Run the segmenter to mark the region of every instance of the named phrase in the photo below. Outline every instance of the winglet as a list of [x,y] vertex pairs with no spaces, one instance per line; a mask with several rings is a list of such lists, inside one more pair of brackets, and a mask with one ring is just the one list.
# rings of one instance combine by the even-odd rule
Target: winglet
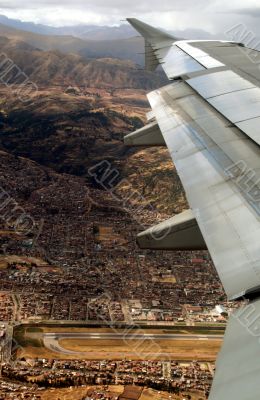
[[172,43],[178,39],[171,35],[166,32],[164,32],[149,25],[135,18],[127,18],[127,20],[149,43],[157,41],[160,42],[166,41]]
[[156,51],[159,48],[169,47],[178,39],[171,35],[167,33],[153,27],[135,18],[127,18],[127,21],[144,37],[145,41],[145,66],[146,70],[153,72],[161,62],[156,53]]

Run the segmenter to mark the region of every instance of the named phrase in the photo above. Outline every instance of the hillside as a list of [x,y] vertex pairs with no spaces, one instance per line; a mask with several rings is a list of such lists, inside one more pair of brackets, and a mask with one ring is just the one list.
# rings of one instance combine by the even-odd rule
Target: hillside
[[[43,86],[55,85],[89,87],[135,88],[149,90],[163,85],[166,81],[162,74],[157,74],[151,73],[141,70],[132,62],[124,60],[100,59],[87,59],[81,56],[74,54],[64,54],[59,51],[44,51],[37,49],[31,45],[16,39],[8,39],[5,37],[0,37],[0,51],[12,59],[14,63],[18,65],[22,71],[26,73],[35,84]],[[12,79],[15,81],[16,70]]]
[[39,48],[45,50],[51,50],[56,49],[67,53],[72,51],[76,52],[79,50],[85,48],[86,44],[83,40],[70,36],[60,36],[42,35],[10,27],[6,25],[0,24],[0,35],[5,37],[19,41],[25,42],[36,48]]
[[[156,149],[138,150],[126,148],[123,143],[124,134],[140,126],[146,109],[133,105],[133,99],[126,96],[128,114],[119,112],[122,106],[112,99],[105,101],[99,111],[94,107],[101,106],[99,98],[92,102],[84,96],[76,96],[48,89],[39,93],[30,103],[23,106],[2,88],[0,97],[8,100],[2,101],[0,119],[1,123],[0,146],[0,185],[36,222],[37,230],[34,235],[40,233],[38,246],[28,250],[24,236],[15,237],[1,219],[0,224],[0,247],[8,254],[28,254],[39,257],[50,262],[57,262],[63,253],[65,263],[82,257],[82,243],[77,247],[78,251],[70,255],[64,252],[64,221],[71,226],[76,223],[78,227],[85,223],[87,212],[91,208],[91,219],[98,222],[101,212],[110,218],[118,219],[118,213],[125,207],[124,199],[129,199],[129,193],[138,193],[139,203],[135,204],[135,198],[129,200],[127,207],[128,212],[121,216],[128,225],[132,223],[135,229],[141,230],[145,225],[149,225],[183,210],[186,206],[182,187],[170,160],[167,150]],[[96,169],[101,162],[118,172],[118,178],[114,183],[119,197],[116,201],[89,172],[90,167]],[[54,242],[52,235],[54,226],[57,234]],[[41,220],[45,225],[41,231]],[[137,216],[139,226],[135,225]],[[79,208],[79,203],[85,206]]]
[[4,25],[0,23],[0,35],[16,41],[22,41],[36,48],[47,51],[57,50],[66,53],[72,53],[79,54],[87,58],[99,58],[108,57],[128,59],[138,63],[143,63],[143,56],[137,53],[143,52],[143,40],[139,37],[135,37],[126,39],[108,40],[85,40],[72,36],[44,35],[27,31],[17,29]]
[[[89,168],[104,160],[109,161],[113,167],[119,171],[121,179],[127,178],[131,184],[145,196],[146,201],[150,201],[155,205],[166,212],[173,213],[183,207],[182,190],[178,179],[172,167],[168,153],[159,149],[153,151],[149,150],[137,150],[125,147],[123,143],[123,136],[127,133],[133,131],[142,125],[148,108],[144,91],[128,90],[118,90],[109,91],[94,89],[94,97],[90,89],[83,94],[67,93],[62,92],[62,88],[47,88],[34,95],[30,102],[23,104],[4,89],[0,90],[1,104],[1,123],[0,148],[17,156],[25,157],[34,161],[59,173],[66,173],[86,178],[91,187],[96,188],[96,184],[89,176],[88,172]],[[161,182],[165,182],[165,192],[161,191]],[[172,203],[171,198],[178,199]]]
[[[96,60],[87,60],[77,54],[63,54],[59,51],[45,51],[35,48],[32,44],[13,38],[0,37],[0,50],[11,58],[38,86],[38,91],[33,94],[27,102],[23,103],[16,94],[18,88],[14,76],[9,77],[10,87],[0,86],[0,148],[4,153],[2,167],[5,187],[10,194],[15,193],[26,209],[37,209],[38,218],[49,210],[57,207],[48,188],[43,189],[46,194],[46,201],[40,210],[30,199],[42,199],[41,194],[34,195],[35,190],[41,192],[41,185],[53,178],[55,182],[50,187],[61,196],[57,201],[62,203],[61,197],[66,195],[66,191],[76,185],[72,192],[81,196],[81,190],[93,190],[96,197],[97,191],[103,193],[104,189],[89,173],[89,169],[101,162],[108,162],[119,174],[116,183],[123,197],[128,197],[130,190],[136,190],[142,197],[142,206],[152,207],[155,211],[144,213],[144,224],[153,222],[152,218],[157,211],[165,217],[170,216],[182,210],[186,205],[181,184],[173,168],[167,151],[160,149],[133,149],[125,147],[123,143],[124,135],[142,126],[145,119],[145,113],[149,111],[146,92],[166,83],[162,76],[141,71],[131,62],[107,58]],[[18,158],[30,167],[17,167]],[[46,225],[47,234],[51,235],[50,226]],[[31,178],[38,189],[32,189]],[[128,183],[120,186],[125,179]],[[157,214],[153,220],[158,220]]]

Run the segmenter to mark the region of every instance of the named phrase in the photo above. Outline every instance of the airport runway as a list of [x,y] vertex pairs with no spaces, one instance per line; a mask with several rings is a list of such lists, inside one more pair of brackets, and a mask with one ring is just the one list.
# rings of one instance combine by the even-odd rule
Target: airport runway
[[62,340],[63,339],[97,339],[104,340],[109,339],[116,340],[114,339],[121,340],[141,340],[145,339],[150,340],[174,340],[178,339],[187,340],[219,340],[223,339],[223,335],[202,335],[180,334],[156,334],[138,333],[132,332],[127,331],[126,333],[96,333],[98,334],[92,333],[50,333],[44,334],[44,337],[50,339]]
[[[126,343],[132,340],[140,340],[140,342],[155,342],[159,340],[182,340],[193,341],[197,340],[206,341],[214,341],[223,339],[223,335],[207,335],[173,334],[159,334],[139,333],[129,332],[113,333],[47,333],[43,335],[43,340],[45,347],[54,352],[72,356],[87,356],[91,353],[86,352],[82,352],[69,350],[62,347],[59,342],[65,339],[106,340],[122,340]],[[114,354],[116,356],[122,355],[122,351]],[[167,354],[160,353],[160,356],[166,356]],[[158,356],[156,353],[153,355]],[[129,352],[129,356],[132,354]],[[151,356],[154,354],[148,354]]]

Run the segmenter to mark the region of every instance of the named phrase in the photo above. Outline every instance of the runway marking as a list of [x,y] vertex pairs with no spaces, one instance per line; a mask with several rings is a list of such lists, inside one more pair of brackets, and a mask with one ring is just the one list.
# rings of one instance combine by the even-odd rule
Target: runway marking
[[[140,340],[140,342],[154,341],[159,340],[169,340],[176,341],[180,340],[187,341],[210,341],[223,340],[223,335],[209,335],[201,336],[203,335],[167,334],[137,334],[109,333],[101,333],[97,334],[93,333],[64,333],[47,333],[43,334],[43,340],[45,347],[52,351],[66,355],[77,356],[89,356],[94,354],[91,352],[84,352],[69,350],[63,347],[59,342],[61,340],[73,340],[77,339],[96,340],[122,340],[126,342],[126,343],[132,340]],[[147,356],[152,357],[156,356],[157,358],[166,356],[170,353],[160,353],[142,353],[143,358]],[[135,355],[135,352],[130,351],[126,353],[130,357]],[[122,356],[122,352],[112,352],[115,357],[118,355]]]

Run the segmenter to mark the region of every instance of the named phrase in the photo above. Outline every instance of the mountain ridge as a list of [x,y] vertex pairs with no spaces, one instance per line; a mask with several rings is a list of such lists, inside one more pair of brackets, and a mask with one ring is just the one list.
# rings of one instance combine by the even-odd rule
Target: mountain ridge
[[95,41],[91,40],[84,40],[71,36],[56,36],[42,35],[12,28],[2,24],[0,24],[0,35],[9,39],[18,41],[22,41],[32,46],[32,47],[47,51],[59,50],[63,53],[67,54],[71,53],[78,54],[86,58],[104,58],[109,57],[116,58],[129,59],[139,64],[143,64],[143,56],[137,53],[143,52],[143,40],[141,37],[137,37],[128,39],[112,40],[99,40]]
[[[97,25],[91,24],[85,25],[83,24],[68,26],[55,27],[47,25],[39,24],[32,22],[27,22],[16,19],[12,19],[0,14],[0,24],[20,30],[44,35],[65,36],[71,36],[85,40],[104,40],[127,39],[138,36],[138,34],[130,25],[125,23],[111,26],[107,25]],[[208,39],[221,36],[214,35],[200,28],[190,28],[183,30],[176,30],[168,31],[177,37],[191,39]]]
[[[87,87],[102,87],[125,88],[132,88],[149,90],[161,86],[167,82],[162,73],[152,73],[141,70],[131,61],[106,58],[88,59],[78,54],[64,54],[58,50],[54,51],[46,51],[36,48],[31,45],[16,38],[10,39],[0,36],[0,51],[7,56],[36,84],[45,86],[48,85],[61,85]],[[15,82],[15,76],[16,72],[14,69],[12,78],[10,71],[9,75],[10,83]]]
[[[61,31],[57,28],[54,28],[44,34],[37,32],[36,24],[33,24],[32,32],[28,29],[22,30],[21,27],[29,27],[21,21],[15,26],[8,25],[8,21],[16,21],[0,18],[0,35],[10,39],[21,40],[36,48],[48,51],[58,50],[66,54],[71,53],[78,54],[86,58],[111,58],[128,59],[142,66],[144,65],[144,58],[143,54],[144,48],[144,42],[142,37],[138,36],[131,26],[125,25],[121,25],[117,27],[82,26],[66,28],[62,34],[57,34]],[[190,29],[185,31],[174,31],[175,37],[186,37],[192,39],[214,39],[215,37],[204,31],[199,29],[195,30]]]

